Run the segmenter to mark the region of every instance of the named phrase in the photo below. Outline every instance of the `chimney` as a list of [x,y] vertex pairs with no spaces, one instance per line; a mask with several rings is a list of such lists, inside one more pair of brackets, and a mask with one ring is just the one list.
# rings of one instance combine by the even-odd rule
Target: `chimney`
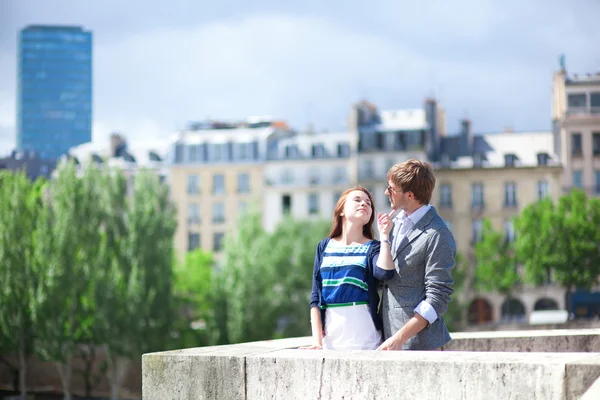
[[473,137],[472,132],[471,123],[469,119],[463,119],[460,123],[461,128],[460,129],[460,151],[461,155],[471,155],[473,148]]
[[125,140],[124,139],[121,135],[117,133],[112,133],[110,139],[110,157],[118,157],[121,150],[126,144]]

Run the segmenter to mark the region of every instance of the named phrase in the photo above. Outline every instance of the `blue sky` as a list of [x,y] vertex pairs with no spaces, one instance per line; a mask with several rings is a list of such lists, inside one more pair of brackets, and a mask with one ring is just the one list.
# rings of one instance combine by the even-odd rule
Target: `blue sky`
[[169,135],[192,120],[207,118],[240,119],[250,115],[270,115],[287,120],[298,129],[313,123],[317,130],[344,131],[350,104],[365,97],[383,109],[420,107],[425,97],[435,95],[447,111],[448,131],[457,131],[459,118],[471,118],[475,132],[499,131],[509,126],[518,131],[549,130],[552,74],[558,65],[558,55],[565,53],[569,73],[600,72],[600,0],[530,0],[526,2],[481,0],[429,1],[302,1],[234,1],[204,2],[196,0],[145,1],[89,0],[0,0],[0,152],[14,145],[16,85],[16,43],[18,30],[29,24],[77,24],[94,31],[94,140],[101,140],[113,131],[120,131],[133,140],[146,136],[153,138]]

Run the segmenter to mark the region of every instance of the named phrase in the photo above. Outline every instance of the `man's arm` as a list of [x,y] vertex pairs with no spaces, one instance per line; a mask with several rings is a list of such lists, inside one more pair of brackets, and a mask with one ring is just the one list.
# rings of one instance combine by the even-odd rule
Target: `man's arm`
[[451,270],[454,266],[455,262],[456,249],[454,240],[450,232],[445,228],[435,233],[430,239],[427,249],[424,281],[426,297],[417,307],[414,315],[403,327],[380,346],[378,350],[400,350],[406,341],[427,327],[447,311],[453,289],[454,280],[451,274]]

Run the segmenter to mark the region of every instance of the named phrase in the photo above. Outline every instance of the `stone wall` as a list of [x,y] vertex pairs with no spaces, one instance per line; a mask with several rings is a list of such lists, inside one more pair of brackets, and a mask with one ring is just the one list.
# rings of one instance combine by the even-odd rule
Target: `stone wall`
[[[328,351],[299,350],[299,346],[310,343],[310,338],[302,338],[190,349],[144,355],[142,361],[144,399],[351,399],[397,399],[402,398],[435,399],[579,399],[600,376],[600,356],[598,344],[599,330],[575,332],[533,331],[512,332],[504,335],[500,332],[469,334],[455,334],[456,338],[451,346],[462,347],[462,351],[424,352]],[[577,346],[583,347],[575,353]]]

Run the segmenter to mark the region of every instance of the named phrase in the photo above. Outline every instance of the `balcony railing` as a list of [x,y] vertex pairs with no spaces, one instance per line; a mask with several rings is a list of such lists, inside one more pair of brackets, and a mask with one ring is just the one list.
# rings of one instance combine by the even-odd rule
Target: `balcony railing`
[[574,186],[563,186],[562,188],[564,193],[567,193],[573,190],[582,190],[589,196],[600,196],[600,185],[595,185],[597,186],[586,186],[582,187]]
[[591,115],[600,117],[600,107],[568,107],[567,111],[567,115],[570,116],[589,116]]

